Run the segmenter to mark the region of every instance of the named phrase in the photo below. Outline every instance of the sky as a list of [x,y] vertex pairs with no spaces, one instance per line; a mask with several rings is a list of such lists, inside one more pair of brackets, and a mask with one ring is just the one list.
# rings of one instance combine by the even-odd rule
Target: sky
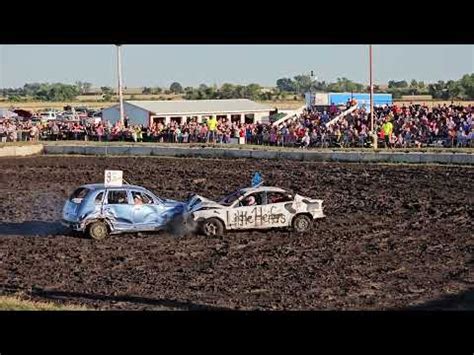
[[[339,77],[346,77],[359,83],[368,83],[368,46],[360,45],[124,45],[122,49],[123,81],[125,87],[161,86],[167,87],[176,80],[184,86],[197,86],[202,83],[209,85],[226,83],[243,84],[257,83],[263,86],[275,86],[277,79],[308,73],[313,70],[318,80],[334,81]],[[109,45],[0,45],[0,88],[19,87],[32,82],[54,82],[73,83],[77,81],[91,82],[95,86],[116,86],[117,81],[116,60],[116,47]],[[374,45],[374,80],[375,84],[385,84],[390,80],[421,80],[427,83],[442,80],[456,80],[465,74],[474,72],[474,45]]]

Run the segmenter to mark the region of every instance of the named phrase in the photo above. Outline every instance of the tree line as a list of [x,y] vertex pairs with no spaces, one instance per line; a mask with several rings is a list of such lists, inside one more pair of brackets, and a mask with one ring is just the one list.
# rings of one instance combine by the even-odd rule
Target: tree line
[[[439,81],[435,83],[426,84],[422,81],[411,80],[410,84],[406,81],[394,81],[392,80],[388,82],[388,88],[382,90],[378,85],[374,85],[374,92],[392,93],[394,99],[398,99],[405,95],[430,95],[435,99],[440,99],[447,100],[451,99],[470,100],[474,99],[474,74],[465,74],[460,80]],[[293,78],[282,78],[277,80],[276,85],[279,90],[293,93],[302,94],[309,91],[326,92],[369,92],[369,86],[354,82],[346,78],[338,78],[336,82],[330,83],[323,81],[312,80],[309,76],[300,75]]]
[[[226,83],[218,87],[214,85],[210,86],[202,84],[197,87],[183,87],[179,82],[173,82],[168,89],[157,87],[143,87],[141,93],[146,95],[165,94],[177,94],[188,100],[211,99],[222,99],[245,98],[253,100],[277,100],[286,99],[289,95],[296,99],[300,99],[307,92],[369,92],[369,86],[354,82],[344,77],[338,79],[334,82],[330,83],[314,80],[308,75],[298,75],[292,78],[281,78],[276,81],[276,88],[264,88],[257,84],[241,85]],[[396,81],[392,80],[388,82],[388,88],[382,89],[374,84],[374,92],[382,92],[391,93],[396,100],[405,95],[430,95],[435,99],[451,100],[449,99],[474,100],[474,74],[467,74],[458,80],[440,81],[434,83],[426,84],[422,81],[411,80],[409,84],[406,80]],[[88,95],[92,87],[91,83],[78,81],[74,84],[52,83],[28,83],[19,88],[8,88],[0,89],[2,96],[11,101],[25,101],[30,99],[44,101],[72,101],[79,95]],[[103,85],[100,89],[103,101],[114,101],[114,89]]]

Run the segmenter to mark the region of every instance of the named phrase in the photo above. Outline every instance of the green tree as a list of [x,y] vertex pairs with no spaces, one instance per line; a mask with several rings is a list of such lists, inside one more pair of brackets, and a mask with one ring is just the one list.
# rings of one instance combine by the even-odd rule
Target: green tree
[[109,93],[107,93],[103,95],[103,100],[104,102],[108,102],[112,101],[112,95]]
[[324,81],[320,81],[322,82],[315,81],[313,84],[312,89],[318,91],[327,92],[328,90],[328,84]]
[[466,99],[467,97],[464,88],[461,84],[461,81],[455,81],[451,80],[446,83],[447,98],[452,99]]
[[430,95],[434,98],[439,99],[444,99],[444,100],[448,99],[446,84],[445,82],[440,80],[436,83],[430,84],[428,86],[428,91]]
[[183,89],[180,83],[176,82],[174,82],[170,85],[170,89],[169,90],[173,93],[178,94],[183,92]]
[[26,98],[23,96],[15,95],[11,95],[13,96],[8,96],[8,100],[14,102],[21,102],[26,101]]
[[390,90],[389,90],[392,95],[393,99],[399,99],[401,98],[403,93],[402,93],[401,89],[392,89]]
[[294,92],[295,90],[295,84],[292,79],[288,78],[281,78],[276,81],[277,88],[281,91],[284,92]]
[[48,84],[42,85],[40,89],[35,93],[34,97],[39,100],[48,101],[69,101],[75,99],[79,93],[79,91],[76,85],[72,85],[57,83],[52,84]]
[[394,89],[399,88],[403,89],[408,87],[408,83],[405,80],[401,81],[394,81],[392,80],[388,82],[388,88],[392,88]]
[[[232,84],[228,83],[224,83],[220,88],[218,91],[218,98],[221,99],[227,99],[236,98],[236,86],[235,86]],[[208,90],[209,88],[205,89]]]
[[200,96],[201,97],[205,99],[214,99],[218,98],[218,91],[216,86],[214,85],[209,87],[208,88],[207,86],[205,90],[200,90],[201,94],[199,94]]
[[38,91],[48,85],[49,84],[31,83],[26,83],[23,87],[22,94],[25,96],[35,96]]
[[113,92],[113,89],[109,87],[105,86],[104,86],[100,87],[100,88],[103,95],[110,94],[114,93]]
[[250,84],[245,87],[245,98],[252,99],[254,100],[258,98],[260,94],[261,90],[261,89],[260,85],[256,84],[252,83],[254,84]]
[[153,93],[153,89],[150,87],[144,87],[142,90],[142,94],[147,95],[149,95]]
[[308,75],[298,75],[294,77],[294,81],[295,91],[300,94],[304,94],[306,92],[310,91],[314,84],[314,83],[310,76]]
[[83,95],[88,93],[88,92],[92,86],[92,84],[88,82],[77,81],[76,80],[75,85],[79,93]]
[[460,86],[462,87],[466,98],[472,100],[474,99],[474,73],[472,74],[467,74],[462,77],[459,81]]

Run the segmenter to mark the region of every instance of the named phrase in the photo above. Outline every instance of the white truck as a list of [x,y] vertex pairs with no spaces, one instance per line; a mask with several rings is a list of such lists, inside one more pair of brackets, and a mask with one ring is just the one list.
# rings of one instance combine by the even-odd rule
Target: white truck
[[40,119],[45,121],[56,120],[58,115],[58,112],[53,110],[50,110],[46,111],[40,112]]

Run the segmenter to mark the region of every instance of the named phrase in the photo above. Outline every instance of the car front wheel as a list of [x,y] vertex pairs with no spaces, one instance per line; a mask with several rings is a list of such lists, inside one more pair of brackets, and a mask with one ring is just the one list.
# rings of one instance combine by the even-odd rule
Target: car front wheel
[[108,235],[109,235],[107,226],[104,222],[98,221],[97,222],[93,222],[88,228],[88,233],[91,238],[97,240],[102,240],[108,237]]
[[219,220],[215,218],[211,218],[206,220],[202,223],[202,230],[205,235],[209,237],[213,237],[222,236],[224,232],[224,228],[223,223]]
[[305,232],[309,230],[311,226],[311,219],[306,215],[297,215],[293,221],[293,228],[294,228],[296,232],[300,233]]

